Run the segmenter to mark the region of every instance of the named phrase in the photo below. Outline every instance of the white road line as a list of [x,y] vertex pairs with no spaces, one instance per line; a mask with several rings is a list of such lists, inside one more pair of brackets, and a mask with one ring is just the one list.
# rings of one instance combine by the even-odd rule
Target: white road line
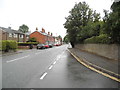
[[40,80],[44,79],[44,78],[47,74],[47,72],[45,72],[40,78]]
[[6,62],[8,63],[19,60],[30,56],[31,55],[29,55],[19,58],[7,61]]
[[56,60],[55,62],[52,64],[56,64]]
[[52,64],[49,68],[49,70],[52,69],[53,65]]
[[40,54],[42,52],[37,52],[39,53],[34,53],[36,54]]

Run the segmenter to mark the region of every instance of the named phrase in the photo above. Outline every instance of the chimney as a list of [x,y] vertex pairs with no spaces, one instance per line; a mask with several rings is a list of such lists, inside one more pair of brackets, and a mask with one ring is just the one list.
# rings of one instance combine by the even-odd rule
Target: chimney
[[42,33],[45,33],[45,31],[42,27]]
[[50,35],[50,32],[48,32],[48,35]]
[[52,37],[52,32],[51,35]]
[[38,28],[36,26],[36,31],[38,31]]

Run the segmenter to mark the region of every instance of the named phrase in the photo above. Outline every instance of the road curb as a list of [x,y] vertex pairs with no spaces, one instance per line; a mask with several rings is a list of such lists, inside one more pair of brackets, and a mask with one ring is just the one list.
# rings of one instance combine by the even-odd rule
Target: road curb
[[83,58],[80,58],[68,49],[67,48],[68,52],[70,52],[71,55],[80,63],[90,69],[94,71],[107,77],[113,80],[120,82],[120,75],[113,72],[100,67],[94,64],[87,61]]

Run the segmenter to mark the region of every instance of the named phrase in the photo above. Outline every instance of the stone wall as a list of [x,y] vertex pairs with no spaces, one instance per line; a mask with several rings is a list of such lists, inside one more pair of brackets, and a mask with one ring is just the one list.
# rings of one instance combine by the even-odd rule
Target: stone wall
[[90,52],[104,57],[115,60],[120,60],[120,58],[119,53],[120,55],[119,51],[120,45],[112,44],[78,44],[74,46],[76,47],[74,48],[78,48],[78,49]]

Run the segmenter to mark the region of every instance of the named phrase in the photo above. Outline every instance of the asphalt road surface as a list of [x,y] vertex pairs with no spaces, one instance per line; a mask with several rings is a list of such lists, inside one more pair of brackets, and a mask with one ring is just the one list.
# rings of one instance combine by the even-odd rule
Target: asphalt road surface
[[74,58],[71,55],[67,50],[68,45],[63,45],[61,46],[55,47],[47,49],[41,50],[34,49],[21,51],[21,53],[16,54],[2,57],[2,87],[5,88],[118,88],[118,82],[117,82],[99,74],[87,68],[82,65]]

